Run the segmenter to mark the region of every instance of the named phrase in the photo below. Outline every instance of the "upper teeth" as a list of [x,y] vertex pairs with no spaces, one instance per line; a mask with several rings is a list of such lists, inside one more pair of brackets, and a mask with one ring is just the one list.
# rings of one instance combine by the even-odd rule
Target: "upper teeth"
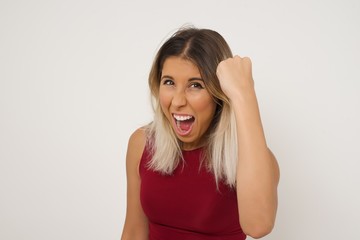
[[183,121],[188,120],[192,118],[192,116],[183,116],[175,115],[174,113],[174,118],[178,121]]

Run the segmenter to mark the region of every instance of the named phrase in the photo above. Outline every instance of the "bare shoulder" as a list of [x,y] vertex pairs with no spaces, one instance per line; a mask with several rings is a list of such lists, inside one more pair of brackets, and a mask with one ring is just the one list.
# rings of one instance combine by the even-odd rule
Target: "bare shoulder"
[[121,240],[130,239],[148,239],[148,222],[147,218],[142,209],[140,198],[141,179],[139,173],[139,166],[141,159],[142,154],[145,147],[146,141],[146,135],[145,128],[139,128],[131,134],[128,143],[128,148],[126,158],[127,186],[127,206],[125,222]]
[[139,128],[132,133],[129,139],[128,146],[129,148],[133,148],[133,147],[137,148],[138,151],[144,148],[145,146],[146,140],[146,136],[145,129],[146,128],[143,127]]
[[134,131],[131,135],[128,142],[127,157],[127,164],[133,165],[137,166],[140,160],[142,154],[145,147],[146,141],[146,134],[145,129],[146,128],[142,127]]
[[146,138],[145,127],[141,127],[137,129],[131,134],[131,135],[129,139],[129,144],[134,145],[145,145]]

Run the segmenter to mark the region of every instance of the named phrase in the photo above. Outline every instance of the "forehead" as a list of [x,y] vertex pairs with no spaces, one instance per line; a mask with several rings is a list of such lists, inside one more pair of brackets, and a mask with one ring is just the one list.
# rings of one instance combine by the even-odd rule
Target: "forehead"
[[168,57],[164,62],[162,72],[162,76],[167,75],[174,77],[176,76],[180,77],[182,76],[201,77],[200,72],[198,68],[192,61],[179,57],[171,56],[173,57]]

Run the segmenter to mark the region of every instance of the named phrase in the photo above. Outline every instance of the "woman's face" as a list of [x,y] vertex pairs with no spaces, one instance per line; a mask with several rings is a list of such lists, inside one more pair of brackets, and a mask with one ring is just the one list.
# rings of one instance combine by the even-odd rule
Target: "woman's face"
[[206,89],[198,68],[191,61],[178,57],[168,57],[164,63],[160,82],[159,95],[159,99],[162,110],[166,117],[169,121],[177,136],[183,143],[183,149],[188,150],[200,147],[203,143],[203,136],[209,127],[211,123],[216,109],[216,105],[207,89]]

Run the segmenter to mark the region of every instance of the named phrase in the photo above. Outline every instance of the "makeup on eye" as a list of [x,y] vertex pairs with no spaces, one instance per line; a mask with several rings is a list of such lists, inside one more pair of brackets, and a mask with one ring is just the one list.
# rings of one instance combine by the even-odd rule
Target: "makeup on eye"
[[203,83],[202,85],[200,82],[195,81],[191,81],[190,83],[190,87],[194,88],[203,89],[204,89]]
[[174,85],[174,81],[172,77],[167,75],[165,75],[161,77],[160,82],[161,85]]
[[161,81],[163,85],[174,85],[174,81],[170,79],[164,79]]
[[[194,88],[203,89],[205,88],[203,79],[196,77],[192,78],[191,77],[188,81],[188,87]],[[166,75],[164,75],[161,79],[160,83],[163,85],[176,85],[176,82],[173,77]]]

